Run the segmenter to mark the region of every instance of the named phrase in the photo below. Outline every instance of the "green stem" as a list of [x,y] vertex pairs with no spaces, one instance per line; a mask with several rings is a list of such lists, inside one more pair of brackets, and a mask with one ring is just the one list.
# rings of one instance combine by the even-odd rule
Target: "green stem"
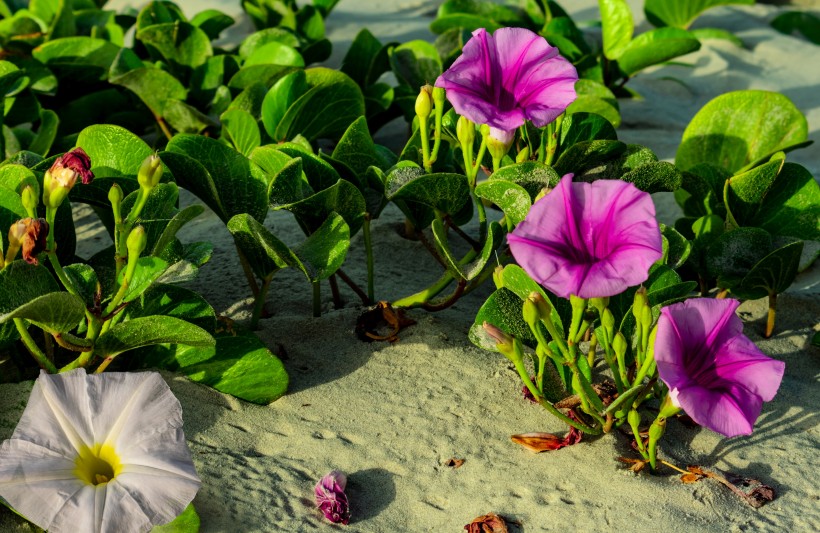
[[258,329],[258,323],[261,317],[264,307],[268,290],[272,280],[273,275],[272,274],[263,280],[263,283],[259,294],[255,300],[254,308],[250,324],[250,329],[254,330]]
[[51,374],[57,373],[57,368],[46,356],[40,349],[29,333],[23,319],[17,318],[13,319],[16,328],[20,335],[21,339],[28,350],[37,362],[39,366]]
[[419,125],[421,145],[423,165],[424,169],[429,173],[432,169],[432,164],[430,160],[429,149],[429,127],[426,119],[419,118]]
[[244,254],[237,244],[235,245],[239,259],[250,288],[254,297],[258,297],[260,290],[255,276],[249,262]]
[[440,148],[441,140],[442,122],[443,114],[439,106],[436,107],[435,118],[434,144],[429,162],[431,166],[436,162]]
[[[427,288],[423,290],[411,295],[392,302],[391,306],[405,308],[416,307],[422,305],[443,291],[453,280],[453,275],[447,271],[437,281]],[[460,265],[466,264],[474,259],[478,252],[472,248],[458,263]]]
[[321,288],[320,281],[316,281],[312,282],[313,290],[313,317],[321,317]]
[[374,259],[372,245],[371,226],[370,228],[371,218],[369,213],[366,212],[363,225],[363,236],[366,255],[367,273],[367,296],[369,300],[373,301],[375,292],[374,287]]
[[475,162],[470,171],[468,175],[469,184],[471,188],[475,188],[477,177],[478,172],[481,167],[482,161],[487,148],[487,136],[482,136],[482,141],[480,145],[479,150]]

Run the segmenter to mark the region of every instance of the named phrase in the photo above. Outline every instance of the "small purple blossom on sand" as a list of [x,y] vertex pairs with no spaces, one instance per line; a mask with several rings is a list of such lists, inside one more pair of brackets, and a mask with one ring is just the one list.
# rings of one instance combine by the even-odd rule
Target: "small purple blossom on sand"
[[542,127],[556,119],[576,97],[574,86],[578,78],[576,70],[571,63],[559,55],[559,50],[551,45],[542,37],[524,28],[501,28],[489,35],[483,27],[473,31],[473,36],[463,47],[462,55],[436,80],[435,87],[443,87],[456,112],[478,124],[486,124],[493,128],[507,132],[514,130],[529,120],[537,127]]
[[350,519],[349,503],[346,495],[344,491],[347,480],[346,475],[339,471],[335,470],[327,474],[319,481],[315,487],[316,502],[326,519],[333,523],[348,524]]
[[572,183],[572,174],[565,175],[555,189],[534,204],[526,217],[508,237],[510,248],[517,262],[531,277],[557,295],[566,298],[572,295],[584,298],[613,296],[645,281],[652,264],[662,257],[662,241],[651,196],[631,184],[618,180],[599,180],[592,183]]
[[740,302],[732,299],[697,298],[663,308],[658,323],[654,350],[659,376],[669,388],[670,399],[674,405],[681,408],[698,424],[729,437],[752,434],[754,423],[761,412],[762,402],[772,400],[778,390],[786,363],[766,357],[742,332],[743,326],[741,319],[734,314]]

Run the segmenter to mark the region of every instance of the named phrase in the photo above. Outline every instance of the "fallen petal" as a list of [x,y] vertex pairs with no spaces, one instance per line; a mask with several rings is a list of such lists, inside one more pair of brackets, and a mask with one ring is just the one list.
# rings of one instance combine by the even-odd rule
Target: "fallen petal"
[[322,512],[327,520],[334,523],[348,524],[350,519],[349,503],[344,490],[346,486],[346,475],[339,471],[335,470],[329,473],[320,480],[315,487],[316,504]]
[[566,446],[563,438],[550,433],[541,433],[535,432],[533,433],[519,434],[511,436],[511,440],[515,443],[535,452],[540,452],[550,450],[556,450]]

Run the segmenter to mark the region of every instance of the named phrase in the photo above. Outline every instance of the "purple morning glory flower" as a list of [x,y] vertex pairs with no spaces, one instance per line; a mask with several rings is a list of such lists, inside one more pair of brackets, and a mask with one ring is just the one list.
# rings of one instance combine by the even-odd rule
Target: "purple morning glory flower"
[[652,264],[662,257],[662,241],[651,196],[629,183],[618,180],[599,180],[592,183],[572,183],[572,174],[565,175],[555,189],[534,204],[526,217],[507,238],[513,255],[521,267],[535,280],[557,295],[568,299],[570,295],[586,298],[613,296],[645,281]]
[[663,308],[658,321],[654,352],[659,376],[667,385],[672,403],[681,408],[698,424],[729,437],[752,434],[754,423],[761,411],[763,401],[770,401],[776,394],[784,374],[785,363],[770,358],[763,354],[752,341],[742,334],[743,323],[734,313],[740,302],[732,299],[695,298]]
[[349,503],[346,495],[344,491],[347,480],[345,474],[337,470],[333,470],[322,478],[315,487],[315,493],[317,505],[324,515],[326,519],[333,523],[348,524],[350,519]]
[[463,47],[462,55],[436,80],[435,87],[443,87],[456,112],[478,124],[486,124],[499,130],[512,131],[529,119],[536,127],[542,127],[556,119],[576,97],[574,85],[578,78],[576,70],[572,64],[561,56],[557,48],[552,46],[542,37],[524,28],[500,28],[490,35],[482,27],[473,32],[473,36]]

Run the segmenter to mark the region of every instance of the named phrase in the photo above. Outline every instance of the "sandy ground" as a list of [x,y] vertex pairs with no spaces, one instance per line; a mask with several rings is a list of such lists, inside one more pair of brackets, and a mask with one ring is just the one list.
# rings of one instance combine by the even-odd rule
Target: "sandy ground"
[[[685,486],[668,471],[656,476],[631,474],[616,458],[630,453],[625,440],[616,433],[555,452],[534,455],[509,441],[511,434],[535,431],[564,432],[560,423],[521,397],[518,376],[502,356],[472,347],[465,335],[489,287],[463,298],[452,309],[436,314],[412,313],[418,324],[406,330],[396,344],[359,342],[352,331],[358,310],[355,296],[343,286],[346,308],[334,311],[326,293],[322,318],[310,318],[310,286],[295,272],[283,271],[276,275],[269,299],[272,317],[262,321],[260,335],[272,349],[282,349],[291,379],[290,393],[268,407],[247,404],[168,373],[166,378],[184,407],[185,431],[204,485],[194,502],[201,517],[203,532],[254,531],[290,532],[343,530],[327,523],[313,505],[313,484],[332,468],[348,473],[353,522],[345,529],[352,532],[456,532],[475,517],[493,511],[509,518],[512,532],[565,531],[653,531],[674,529],[678,532],[813,531],[820,529],[820,489],[817,482],[819,353],[807,340],[820,319],[817,265],[779,300],[778,332],[771,340],[761,340],[766,301],[745,302],[740,309],[748,334],[769,355],[787,362],[780,394],[764,408],[753,436],[726,440],[709,431],[672,422],[662,444],[662,455],[681,465],[695,463],[762,479],[777,490],[778,499],[756,511],[721,486],[707,481]],[[645,100],[621,103],[624,122],[618,136],[653,148],[661,158],[672,159],[684,127],[702,104],[724,91],[751,88],[777,90],[789,96],[808,117],[812,139],[820,141],[820,71],[815,67],[820,49],[803,40],[778,34],[766,25],[779,8],[759,6],[714,10],[696,24],[733,29],[749,47],[743,50],[721,41],[707,41],[700,51],[683,59],[693,67],[665,66],[637,76],[629,85],[644,95]],[[431,37],[426,28],[437,2],[343,0],[328,21],[329,37],[341,49],[363,25],[384,41]],[[423,287],[438,277],[437,267],[419,244],[402,239],[396,231],[402,216],[393,208],[374,224],[378,298],[391,300]],[[249,318],[251,301],[228,233],[214,215],[202,217],[184,231],[184,240],[213,237],[216,254],[191,287],[205,294],[217,310],[239,321]],[[0,385],[0,439],[10,436],[32,384]],[[296,227],[287,214],[275,213],[267,221],[284,240],[299,240]],[[364,256],[357,236],[344,269],[357,280],[364,281]],[[818,174],[820,150],[815,146],[788,156]],[[183,4],[189,12],[213,6],[237,14],[236,2],[194,1]],[[564,2],[581,19],[595,17],[594,0]],[[0,510],[0,531],[24,531],[29,529],[5,510]],[[673,202],[658,196],[659,218],[670,222],[677,216]],[[453,457],[466,460],[458,470],[444,465]],[[92,242],[100,237],[91,229],[85,233]],[[642,19],[637,2],[631,2],[637,19]]]

